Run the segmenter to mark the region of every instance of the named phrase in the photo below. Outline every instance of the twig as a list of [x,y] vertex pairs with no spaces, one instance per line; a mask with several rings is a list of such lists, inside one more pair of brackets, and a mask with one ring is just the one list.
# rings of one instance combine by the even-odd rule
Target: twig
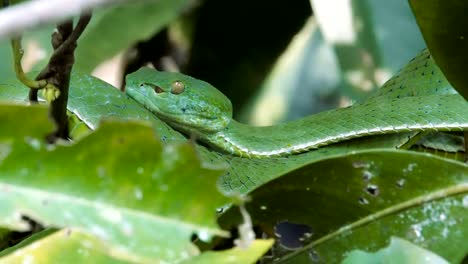
[[[0,10],[0,39],[12,36],[17,35],[26,30],[31,29],[46,24],[61,22],[71,17],[98,7],[111,4],[124,2],[130,0],[35,0],[16,5]],[[136,0],[131,1],[136,3]]]

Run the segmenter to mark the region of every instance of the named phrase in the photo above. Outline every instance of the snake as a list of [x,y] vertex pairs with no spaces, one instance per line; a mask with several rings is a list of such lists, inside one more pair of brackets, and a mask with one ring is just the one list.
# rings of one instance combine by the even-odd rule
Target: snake
[[[227,97],[209,83],[180,73],[155,71],[144,67],[126,78],[126,94],[121,93],[85,74],[73,72],[68,109],[91,129],[96,129],[102,118],[139,119],[148,120],[155,124],[156,131],[164,141],[181,141],[180,137],[164,125],[166,124],[188,136],[194,136],[205,145],[219,153],[234,157],[263,158],[287,157],[308,152],[331,144],[362,137],[411,131],[468,131],[468,104],[447,81],[426,49],[412,60],[370,97],[349,107],[330,110],[278,125],[259,127],[239,123],[232,118],[232,105]],[[0,99],[19,102],[23,102],[27,96],[27,90],[16,82],[1,85]],[[152,114],[160,119],[153,119]]]
[[194,137],[212,149],[235,156],[251,158],[259,158],[280,157],[299,154],[342,141],[367,136],[414,131],[463,131],[468,129],[468,104],[447,82],[436,84],[436,90],[429,89],[430,85],[423,83],[406,83],[411,87],[403,87],[403,82],[397,78],[409,77],[404,75],[419,74],[426,75],[427,80],[441,74],[438,70],[430,67],[427,62],[430,58],[427,51],[419,55],[412,64],[413,70],[407,69],[387,82],[381,90],[367,100],[349,107],[330,110],[273,126],[253,126],[241,123],[233,119],[233,111],[231,102],[224,94],[207,82],[176,72],[161,72],[146,68],[141,69],[127,78],[126,93],[152,113],[175,129],[188,136]]
[[[244,135],[239,135],[242,131],[228,131],[233,140],[245,140],[244,145],[249,151],[236,153],[227,145],[214,143],[194,144],[203,163],[215,167],[228,164],[229,170],[221,177],[220,184],[222,190],[246,193],[269,181],[296,169],[318,161],[351,153],[357,153],[370,149],[394,149],[402,146],[418,131],[432,130],[459,131],[468,131],[468,104],[448,82],[426,49],[407,64],[370,97],[347,108],[332,110],[305,117],[291,123],[277,125],[267,128],[256,128],[241,124],[242,129],[255,130],[262,134],[256,134],[249,138]],[[106,83],[85,73],[74,70],[71,77],[69,97],[67,108],[80,122],[79,127],[87,131],[79,134],[83,136],[98,128],[104,120],[138,121],[150,124],[163,144],[185,144],[188,138],[171,126],[176,127],[171,118],[153,114],[162,106],[175,108],[175,112],[183,115],[193,113],[192,119],[185,128],[185,134],[198,133],[209,138],[222,131],[231,124],[232,119],[230,115],[231,107],[228,99],[207,83],[182,74],[167,73],[146,69],[141,69],[127,76],[126,83],[127,92],[123,93]],[[23,104],[27,103],[28,91],[16,78],[0,82],[0,101]],[[303,144],[309,142],[321,142],[319,149],[291,155],[283,150],[298,143]],[[259,150],[282,151],[279,156],[264,155],[260,158],[243,158],[258,150],[259,143],[254,141],[260,136],[268,146],[261,146]],[[167,96],[165,102],[153,107],[155,96]],[[205,112],[200,109],[220,109],[224,112],[199,115]],[[415,130],[408,133],[397,133],[397,127]],[[172,87],[177,80],[175,93],[171,92]],[[372,137],[367,137],[368,131],[377,135]],[[193,89],[193,95],[185,94]],[[347,142],[346,138],[357,138]],[[194,129],[191,122],[198,124]],[[176,105],[176,101],[186,104]],[[327,142],[337,142],[326,146]],[[72,135],[73,140],[80,140]],[[295,137],[296,142],[289,140]],[[204,124],[199,122],[205,120]]]

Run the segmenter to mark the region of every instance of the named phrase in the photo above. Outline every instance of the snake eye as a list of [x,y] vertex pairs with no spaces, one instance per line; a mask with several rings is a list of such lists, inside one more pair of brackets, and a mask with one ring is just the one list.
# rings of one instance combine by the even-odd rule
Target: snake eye
[[176,81],[172,83],[171,93],[176,94],[180,94],[185,91],[185,86],[183,82],[179,81]]

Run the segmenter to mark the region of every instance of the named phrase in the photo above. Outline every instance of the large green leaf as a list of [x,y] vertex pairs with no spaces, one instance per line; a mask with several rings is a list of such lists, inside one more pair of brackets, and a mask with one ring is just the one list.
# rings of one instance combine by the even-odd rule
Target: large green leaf
[[17,230],[26,230],[30,227],[21,217],[26,216],[47,226],[76,228],[94,235],[113,246],[113,253],[125,258],[131,256],[135,259],[159,259],[169,261],[180,260],[197,254],[197,250],[189,241],[194,232],[202,239],[209,239],[214,235],[225,235],[226,233],[218,229],[214,221],[215,209],[228,201],[218,191],[216,184],[217,178],[223,172],[219,170],[202,168],[191,144],[168,145],[163,147],[150,126],[139,122],[107,122],[102,124],[98,130],[72,145],[59,145],[51,149],[41,143],[45,134],[51,127],[44,107],[33,107],[2,105],[0,109],[0,181],[2,209],[0,213],[0,225]]
[[128,3],[96,11],[92,19],[90,24],[83,35],[80,39],[76,54],[76,67],[87,72],[92,71],[98,64],[124,50],[138,41],[148,38],[171,22],[179,14],[189,1],[185,0],[152,0],[135,2],[129,1]]
[[419,26],[429,49],[435,60],[449,81],[459,93],[468,99],[468,76],[466,73],[466,66],[468,59],[468,53],[467,49],[468,43],[468,20],[466,16],[468,9],[468,2],[453,0],[449,1],[445,0],[410,0],[411,5]]
[[[428,154],[398,150],[371,150],[354,153],[343,153],[338,157],[326,159],[303,167],[278,178],[250,193],[252,201],[246,205],[255,224],[271,237],[276,233],[275,226],[282,221],[308,226],[312,235],[303,235],[306,240],[298,242],[304,246],[296,251],[286,250],[281,246],[276,245],[276,257],[283,255],[285,260],[290,259],[289,263],[308,263],[310,250],[316,250],[322,260],[328,263],[335,263],[341,261],[343,254],[353,249],[372,250],[385,246],[390,236],[398,236],[409,240],[438,254],[451,261],[459,261],[468,251],[468,244],[463,243],[468,235],[468,216],[466,212],[468,189],[468,165]],[[240,221],[236,210],[230,209],[220,217],[221,226],[232,227]]]

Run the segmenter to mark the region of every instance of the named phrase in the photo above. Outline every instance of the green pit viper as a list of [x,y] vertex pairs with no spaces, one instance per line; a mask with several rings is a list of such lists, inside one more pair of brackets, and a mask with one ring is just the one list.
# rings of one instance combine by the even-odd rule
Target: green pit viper
[[[242,124],[232,119],[232,106],[228,98],[209,83],[178,73],[158,72],[148,69],[143,69],[127,78],[127,94],[172,127],[188,135],[192,135],[213,149],[236,156],[252,158],[266,158],[304,153],[323,146],[342,141],[365,136],[402,132],[435,130],[436,131],[462,131],[468,128],[468,110],[466,101],[453,90],[448,83],[437,80],[440,85],[434,90],[421,90],[426,83],[405,84],[398,82],[398,75],[385,84],[378,93],[364,102],[349,107],[324,112],[297,120],[273,126],[258,127]],[[411,71],[407,69],[406,74],[426,74],[428,82],[436,73],[434,69],[423,69],[428,67],[427,61],[431,57],[426,51],[414,59]]]
[[[247,193],[267,182],[306,165],[326,159],[373,149],[396,149],[407,143],[417,131],[428,130],[466,131],[468,127],[468,103],[450,85],[426,50],[404,67],[380,89],[365,101],[344,109],[331,110],[296,121],[272,127],[256,128],[236,123],[230,117],[229,111],[216,117],[205,115],[206,119],[201,119],[216,126],[200,126],[192,130],[188,127],[186,133],[200,133],[200,137],[213,135],[222,131],[221,127],[227,123],[241,128],[236,132],[263,133],[251,135],[260,138],[263,142],[254,142],[254,138],[247,138],[241,134],[238,140],[247,140],[249,150],[279,150],[307,142],[316,142],[309,147],[324,146],[317,150],[305,152],[299,155],[276,156],[265,158],[243,158],[235,152],[231,156],[232,149],[206,141],[206,144],[218,149],[218,151],[210,150],[201,145],[195,145],[204,164],[217,167],[221,164],[228,164],[228,170],[220,179],[220,187],[227,191]],[[98,127],[102,119],[143,120],[153,125],[156,133],[164,143],[170,144],[187,142],[186,138],[144,108],[142,104],[155,113],[150,103],[163,98],[172,98],[173,102],[165,101],[176,107],[182,96],[192,100],[183,101],[192,105],[191,111],[204,107],[222,110],[224,106],[217,106],[210,101],[213,96],[230,110],[230,105],[226,98],[210,85],[206,83],[181,74],[163,73],[148,69],[141,69],[127,77],[127,95],[109,85],[89,75],[73,72],[71,80],[68,104],[68,110],[81,122],[77,127],[93,130]],[[0,101],[26,103],[28,90],[16,80],[4,81],[0,85]],[[175,81],[183,82],[184,92],[177,94],[170,93]],[[143,95],[148,92],[148,98],[138,98],[138,93]],[[156,86],[159,86],[165,93],[156,93]],[[184,104],[175,111],[183,113]],[[395,133],[411,129],[411,133]],[[366,135],[377,135],[383,133],[387,135],[366,137]],[[338,142],[329,146],[324,145],[332,142]],[[199,92],[190,95],[188,91]],[[135,92],[135,99],[130,98]],[[229,131],[234,136],[239,135]],[[87,133],[76,133],[82,135]]]

